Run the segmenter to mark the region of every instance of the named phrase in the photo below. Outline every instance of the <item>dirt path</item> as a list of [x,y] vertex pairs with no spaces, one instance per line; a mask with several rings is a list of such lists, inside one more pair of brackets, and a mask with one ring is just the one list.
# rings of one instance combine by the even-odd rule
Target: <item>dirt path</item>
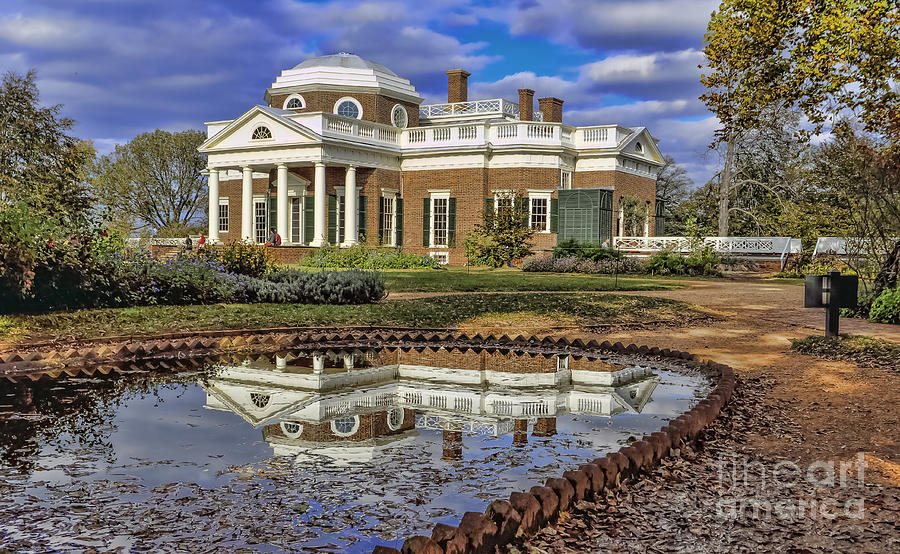
[[[773,518],[709,518],[718,490],[708,495],[708,488],[722,484],[709,476],[717,461],[711,454],[695,458],[680,471],[673,487],[671,471],[663,470],[622,497],[628,506],[606,504],[586,507],[569,520],[520,547],[533,552],[606,551],[785,551],[808,552],[818,550],[885,552],[885,531],[897,545],[900,516],[900,372],[862,367],[852,363],[827,361],[789,351],[790,339],[825,332],[823,311],[802,309],[803,287],[755,282],[694,282],[685,290],[629,293],[682,300],[719,312],[724,318],[707,326],[655,329],[618,330],[596,338],[688,350],[733,366],[744,381],[747,394],[755,398],[750,412],[721,436],[724,451],[736,453],[735,464],[761,464],[753,471],[771,478],[781,463],[794,463],[805,472],[813,464],[848,464],[857,468],[859,452],[865,462],[865,485],[860,493],[832,487],[773,488],[757,481],[740,497],[745,501],[785,501],[795,506],[817,496],[841,495],[842,501],[862,497],[867,507],[863,520],[839,519],[837,527],[821,520],[815,525],[803,519],[790,525],[773,523]],[[900,327],[846,319],[841,321],[841,332],[869,335],[900,342]],[[681,540],[669,540],[659,534],[660,524]],[[631,517],[650,508],[649,517]],[[735,535],[743,537],[737,542],[726,539]]]

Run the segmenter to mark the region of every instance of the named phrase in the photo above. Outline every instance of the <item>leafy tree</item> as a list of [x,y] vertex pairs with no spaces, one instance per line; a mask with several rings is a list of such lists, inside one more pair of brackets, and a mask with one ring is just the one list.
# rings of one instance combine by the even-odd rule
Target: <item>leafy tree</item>
[[478,225],[475,230],[466,237],[464,245],[469,265],[484,265],[495,267],[511,264],[512,260],[523,258],[531,254],[530,246],[534,231],[530,228],[528,220],[527,199],[518,194],[500,199],[496,208],[485,210],[484,222]]
[[71,119],[60,117],[61,106],[40,107],[39,93],[36,83],[36,74],[33,70],[24,75],[8,72],[4,74],[0,83],[0,209],[9,209],[15,206],[26,207],[35,219],[50,219],[61,225],[74,226],[83,224],[89,212],[91,199],[86,177],[95,155],[92,145],[67,134],[74,124]]
[[720,177],[718,228],[720,236],[728,234],[729,205],[734,165],[734,140],[741,131],[758,127],[762,111],[773,105],[797,107],[819,132],[826,122],[845,111],[853,112],[864,122],[867,129],[883,133],[895,143],[900,131],[900,93],[891,85],[900,80],[900,7],[892,0],[724,0],[711,18],[705,38],[704,52],[707,58],[707,67],[701,79],[708,91],[700,97],[721,122],[713,143],[724,145],[725,162]]
[[183,227],[198,223],[196,219],[204,217],[207,191],[202,173],[206,165],[205,157],[196,150],[205,139],[205,132],[194,130],[172,133],[162,130],[140,134],[127,144],[117,146],[114,152],[101,158],[95,184],[101,203],[105,207],[107,219],[125,232],[148,227],[154,230]]

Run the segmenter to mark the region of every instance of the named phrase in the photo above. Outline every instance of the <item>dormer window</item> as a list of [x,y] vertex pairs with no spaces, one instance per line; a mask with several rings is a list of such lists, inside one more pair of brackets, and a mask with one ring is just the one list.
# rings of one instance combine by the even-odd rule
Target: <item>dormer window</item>
[[362,119],[362,105],[356,100],[347,96],[337,101],[334,108],[334,113],[335,113],[341,116],[356,119]]
[[283,109],[303,109],[306,107],[304,98],[299,95],[295,94],[288,97],[283,105]]
[[269,128],[265,126],[259,126],[254,129],[251,137],[253,140],[257,140],[272,139],[273,136]]
[[640,142],[636,142],[635,145],[635,151],[641,153],[643,152],[643,148],[641,143]]
[[402,128],[406,128],[408,123],[408,116],[405,108],[401,104],[397,104],[392,108],[391,118],[392,122],[395,127]]

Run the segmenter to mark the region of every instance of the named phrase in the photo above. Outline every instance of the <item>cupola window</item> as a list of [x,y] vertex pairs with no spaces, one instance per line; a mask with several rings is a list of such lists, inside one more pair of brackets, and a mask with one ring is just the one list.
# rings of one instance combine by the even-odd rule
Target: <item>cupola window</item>
[[359,102],[352,98],[347,97],[339,100],[335,105],[334,112],[339,115],[342,116],[355,119],[360,119],[362,116],[362,107]]
[[306,107],[305,102],[302,96],[298,95],[292,95],[286,99],[283,108],[286,109],[302,109]]
[[255,140],[272,139],[273,136],[269,128],[265,126],[260,126],[255,128],[252,134],[252,139]]
[[393,107],[391,116],[393,125],[399,128],[406,128],[408,123],[408,118],[406,110],[401,104],[397,104]]

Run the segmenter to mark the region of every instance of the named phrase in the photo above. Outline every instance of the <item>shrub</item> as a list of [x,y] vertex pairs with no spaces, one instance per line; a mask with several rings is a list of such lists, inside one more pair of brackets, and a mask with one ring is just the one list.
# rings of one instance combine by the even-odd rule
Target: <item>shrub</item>
[[581,260],[574,256],[559,258],[529,258],[524,261],[521,267],[522,271],[535,272],[578,273],[599,274],[630,273],[644,273],[644,263],[634,258],[624,258],[620,260],[608,259],[602,259],[597,261],[587,260]]
[[355,270],[345,271],[327,271],[311,273],[297,270],[275,271],[264,279],[249,279],[239,287],[238,294],[248,303],[293,303],[316,304],[357,304],[373,302],[384,298],[386,290],[383,278],[375,273]]
[[477,230],[468,234],[464,241],[464,248],[467,259],[468,266],[481,266],[497,268],[503,266],[507,261],[496,240],[492,237]]
[[319,248],[312,254],[301,258],[300,265],[304,267],[354,269],[378,270],[387,269],[440,269],[441,265],[437,260],[429,256],[425,256],[403,252],[397,248],[370,249],[361,244],[350,248],[340,248],[336,246],[327,246]]
[[[224,264],[225,271],[255,277],[261,277],[270,271],[274,269],[275,263],[274,258],[268,247],[260,244],[237,241],[233,241],[226,244],[218,256]],[[206,252],[213,252],[211,249]]]
[[580,243],[574,239],[569,239],[558,244],[553,250],[552,257],[555,258],[576,257],[582,259],[596,261],[607,259],[620,259],[624,257],[622,253],[615,249],[598,244],[588,243]]
[[896,289],[884,290],[872,303],[869,313],[869,319],[874,322],[900,324],[900,288]]
[[685,255],[668,250],[664,250],[654,253],[646,263],[646,268],[649,273],[661,275],[721,276],[720,266],[723,262],[722,256],[709,246],[702,246]]

